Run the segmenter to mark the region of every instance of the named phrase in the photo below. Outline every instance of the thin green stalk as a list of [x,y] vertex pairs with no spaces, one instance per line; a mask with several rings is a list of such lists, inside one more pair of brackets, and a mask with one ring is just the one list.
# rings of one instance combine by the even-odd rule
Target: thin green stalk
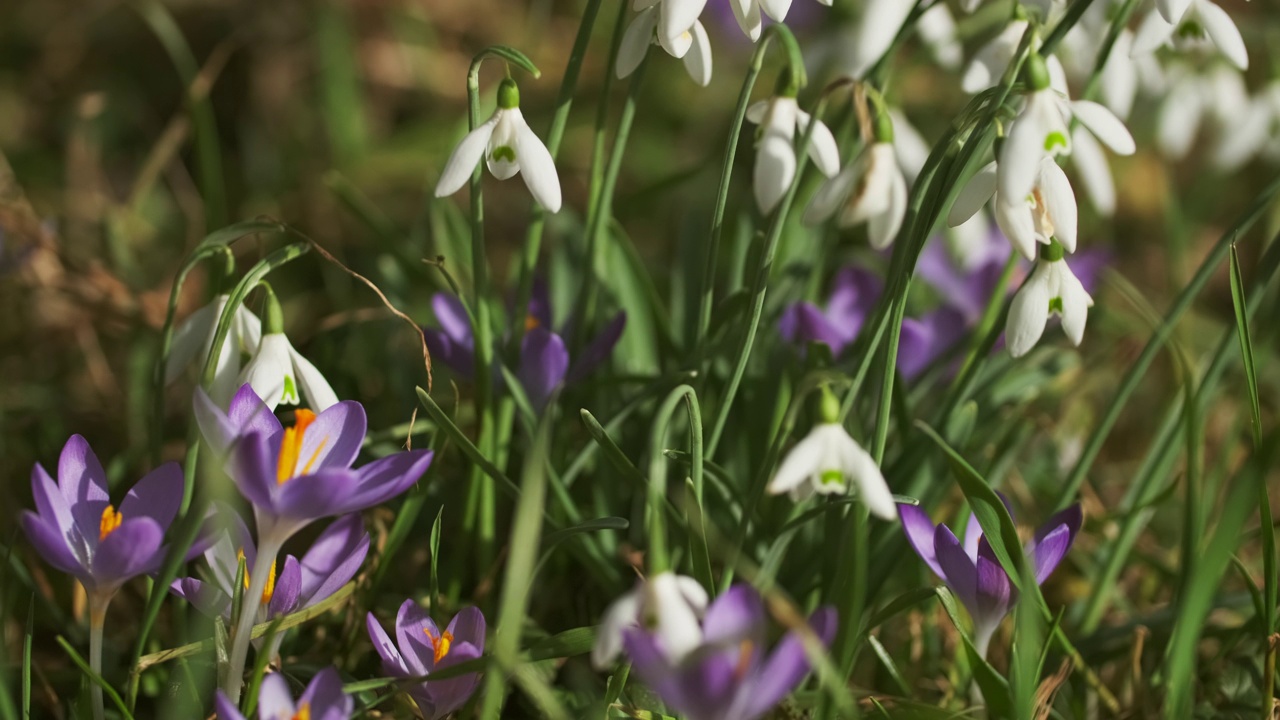
[[711,319],[715,289],[716,268],[731,177],[742,128],[755,83],[762,68],[765,54],[774,36],[789,38],[792,45],[796,42],[785,24],[777,23],[766,28],[752,55],[743,83],[731,124],[721,171],[717,194],[713,213],[696,319],[697,323],[693,347],[697,353],[701,351]]
[[[553,160],[557,158],[572,105],[582,65],[602,0],[587,0],[587,4],[580,22],[573,46],[568,59],[556,103],[556,108],[546,140],[547,148]],[[524,331],[524,323],[518,320],[527,316],[546,217],[545,210],[535,202],[529,227],[526,233],[515,309],[517,321],[513,323],[510,347],[519,349]],[[625,12],[626,7],[624,3],[621,11]],[[607,96],[607,91],[601,94]]]
[[[649,538],[648,564],[650,575],[656,575],[670,569],[664,518],[667,489],[668,460],[664,453],[667,432],[678,403],[684,401],[688,410],[690,430],[690,471],[695,499],[700,507],[703,492],[703,439],[701,414],[696,392],[691,386],[682,384],[671,391],[659,407],[651,433],[648,459],[649,467],[648,506]],[[686,521],[692,526],[692,521]]]

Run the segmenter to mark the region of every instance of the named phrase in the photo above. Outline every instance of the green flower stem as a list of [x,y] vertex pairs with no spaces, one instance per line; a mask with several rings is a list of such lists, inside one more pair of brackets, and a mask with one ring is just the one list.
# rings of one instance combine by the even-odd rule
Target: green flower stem
[[807,166],[809,148],[816,123],[820,120],[828,100],[824,94],[817,102],[811,113],[812,120],[804,132],[796,148],[797,167],[792,181],[776,210],[753,277],[749,293],[752,300],[751,311],[737,351],[737,358],[732,375],[716,411],[706,452],[708,457],[713,457],[723,432],[737,392],[745,372],[751,353],[763,310],[767,287],[777,247],[791,207]]
[[[687,384],[683,384],[670,391],[656,413],[656,420],[651,434],[649,451],[648,522],[649,549],[647,555],[649,572],[651,576],[671,569],[667,545],[664,518],[667,489],[668,460],[664,453],[667,433],[678,403],[685,401],[688,409],[690,436],[690,472],[696,504],[701,505],[703,494],[703,439],[701,413],[695,390]],[[687,518],[686,523],[691,528],[695,526],[694,520]]]
[[796,43],[788,27],[780,22],[767,26],[753,53],[739,96],[728,137],[711,224],[697,315],[697,324],[693,347],[697,353],[701,351],[711,319],[715,287],[716,266],[718,258],[728,194],[738,144],[753,90],[763,65],[765,54],[775,35],[790,41],[789,46]]
[[[573,327],[570,348],[575,349],[581,348],[593,324],[599,292],[599,279],[597,273],[603,261],[605,227],[612,216],[612,201],[635,114],[648,60],[648,55],[631,75],[627,98],[621,116],[606,170],[593,195],[586,237],[586,259],[587,271],[583,278],[577,305],[579,313]],[[616,35],[608,73],[614,74],[621,37]],[[600,150],[602,127],[598,119],[597,130],[597,150]],[[603,118],[606,96],[602,95],[601,100]],[[597,184],[593,176],[593,190]]]
[[[582,65],[601,4],[603,0],[588,0],[586,5],[565,70],[557,99],[557,105],[546,140],[547,148],[553,160],[557,158],[572,105]],[[515,319],[512,325],[511,352],[519,351],[525,328],[520,319],[527,315],[546,218],[546,211],[535,202],[530,223],[526,235],[517,294]]]

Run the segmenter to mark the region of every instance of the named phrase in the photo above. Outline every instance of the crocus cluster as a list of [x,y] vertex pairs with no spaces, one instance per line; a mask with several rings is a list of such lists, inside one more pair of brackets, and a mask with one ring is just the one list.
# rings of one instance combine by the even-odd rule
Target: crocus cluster
[[[914,505],[900,504],[898,509],[908,540],[919,556],[952,590],[968,610],[973,621],[974,645],[984,656],[991,639],[1002,620],[1017,601],[1016,589],[985,538],[975,516],[970,515],[963,542],[945,525],[934,525],[925,511]],[[1034,571],[1035,583],[1042,584],[1064,558],[1080,529],[1084,517],[1078,503],[1056,514],[1037,530],[1024,552]]]
[[[709,603],[705,590],[691,578],[664,572],[642,582],[608,608],[598,632],[593,658],[598,667],[607,667],[622,650],[631,662],[633,671],[671,707],[690,720],[756,720],[778,705],[811,671],[800,629],[792,629],[767,653],[766,635],[768,624],[761,596],[751,585],[737,584]],[[833,608],[823,607],[810,616],[808,630],[825,646],[833,640],[836,629],[836,614]]]
[[[272,673],[263,678],[257,701],[257,715],[260,720],[348,720],[354,712],[354,699],[343,691],[341,677],[335,668],[327,667],[316,674],[295,702],[289,688],[288,683],[280,673]],[[215,705],[218,720],[245,720],[244,716],[220,689],[216,695]]]
[[462,707],[474,691],[479,681],[479,673],[466,673],[442,680],[425,681],[434,672],[479,658],[484,651],[486,630],[485,617],[476,607],[467,608],[458,613],[443,630],[410,598],[402,604],[395,620],[393,641],[372,613],[368,613],[366,625],[369,636],[381,660],[384,672],[393,677],[419,680],[417,684],[408,684],[406,690],[427,720],[439,720]]

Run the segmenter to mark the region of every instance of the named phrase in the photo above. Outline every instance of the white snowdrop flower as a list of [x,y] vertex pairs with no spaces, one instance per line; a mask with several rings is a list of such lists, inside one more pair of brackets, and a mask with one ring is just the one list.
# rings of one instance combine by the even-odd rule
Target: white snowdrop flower
[[[762,31],[762,13],[777,22],[783,22],[792,4],[792,0],[728,0],[735,18],[743,32],[754,42],[760,39]],[[832,0],[817,0],[828,7],[832,5]]]
[[1226,171],[1238,169],[1254,157],[1260,155],[1272,160],[1280,158],[1280,81],[1274,81],[1252,99],[1233,127],[1222,133],[1213,155],[1213,163],[1218,169]]
[[838,223],[842,227],[850,227],[864,222],[868,223],[868,236],[871,246],[877,250],[886,248],[893,243],[903,222],[907,205],[907,187],[905,178],[899,166],[893,141],[894,133],[888,117],[882,114],[878,121],[875,141],[865,146],[858,156],[834,177],[825,182],[812,199],[802,218],[806,224],[819,224],[839,211]]
[[789,493],[793,500],[802,501],[815,494],[846,494],[851,480],[857,491],[859,499],[875,516],[891,521],[896,517],[894,501],[880,470],[872,458],[848,433],[839,422],[825,421],[815,426],[784,458],[768,487],[770,494]]
[[948,226],[957,227],[969,220],[994,195],[993,208],[998,226],[1014,246],[1028,259],[1036,259],[1038,245],[1050,243],[1055,237],[1070,253],[1075,251],[1078,225],[1078,209],[1073,190],[1066,175],[1052,158],[1042,156],[1032,181],[1032,188],[1026,194],[1009,197],[999,190],[997,164],[992,163],[979,170],[958,195],[947,218]]
[[[169,356],[166,362],[166,383],[173,383],[190,364],[195,363],[202,369],[211,352],[219,320],[230,296],[222,293],[208,304],[192,313],[178,325],[174,332]],[[237,389],[237,379],[240,373],[242,354],[256,353],[261,340],[261,324],[259,318],[242,304],[236,310],[215,364],[214,379],[208,395],[224,407]]]
[[1209,0],[1157,0],[1157,11],[1149,13],[1140,25],[1132,45],[1131,54],[1136,55],[1148,54],[1165,45],[1176,45],[1181,48],[1211,45],[1230,62],[1241,70],[1246,70],[1249,64],[1247,50],[1239,30],[1227,12]]
[[1027,20],[1013,20],[998,35],[980,48],[967,66],[962,77],[961,86],[966,93],[975,94],[998,83],[1013,59],[1021,40],[1030,25]]
[[629,77],[639,66],[651,45],[658,44],[671,56],[682,60],[686,70],[695,83],[704,87],[710,84],[712,73],[712,54],[708,36],[703,25],[694,17],[688,26],[673,35],[666,34],[662,28],[666,17],[664,13],[673,0],[660,0],[654,3],[637,2],[635,6],[641,9],[628,26],[620,43],[615,71],[618,78]]
[[1050,316],[1059,314],[1066,335],[1073,345],[1079,346],[1082,341],[1089,309],[1093,304],[1093,300],[1072,272],[1063,258],[1063,248],[1056,243],[1051,243],[1042,254],[1012,301],[1006,322],[1005,337],[1010,354],[1015,358],[1023,356],[1035,346],[1041,337]]
[[704,588],[693,578],[663,571],[638,584],[634,589],[615,600],[603,615],[592,652],[592,663],[598,669],[604,669],[611,665],[622,650],[624,630],[643,626],[655,633],[667,658],[673,662],[678,662],[701,643],[702,635],[700,622],[708,603],[708,596]]
[[1094,207],[1101,215],[1109,217],[1114,213],[1116,205],[1116,193],[1115,186],[1105,154],[1100,144],[1083,126],[1079,126],[1072,132],[1072,152],[1070,158],[1083,182],[1085,192]]
[[959,66],[963,58],[963,47],[957,35],[955,21],[946,3],[933,3],[918,19],[916,29],[918,35],[937,63],[946,70],[953,70]]
[[254,391],[273,412],[278,405],[298,405],[304,396],[308,406],[318,413],[337,403],[338,399],[328,382],[313,364],[295,350],[283,332],[282,312],[274,294],[268,291],[264,311],[266,332],[262,337],[256,353],[245,367],[236,385],[250,384]]
[[859,500],[876,516],[891,521],[897,516],[895,502],[875,461],[848,433],[839,421],[841,403],[829,387],[822,386],[817,422],[807,436],[798,442],[781,462],[767,488],[770,494],[788,493],[793,500],[800,502],[816,494],[847,494],[850,480],[857,491]]
[[557,213],[561,206],[561,189],[555,164],[547,148],[526,123],[519,108],[519,91],[514,81],[509,78],[503,80],[498,89],[498,107],[492,117],[466,135],[450,156],[436,187],[435,197],[443,197],[453,194],[468,182],[478,162],[484,158],[491,173],[499,180],[506,180],[519,173],[536,201],[549,212]]
[[909,0],[868,0],[864,5],[862,17],[850,47],[849,66],[842,69],[842,74],[855,79],[861,79],[864,75],[890,48],[894,39],[909,15],[913,5]]
[[891,108],[887,111],[893,126],[893,142],[898,164],[909,183],[913,183],[926,162],[931,151],[931,146],[898,108]]
[[1166,95],[1157,112],[1157,145],[1166,158],[1177,159],[1185,157],[1190,150],[1200,128],[1206,123],[1226,133],[1232,133],[1249,104],[1248,95],[1241,74],[1232,67],[1218,63],[1205,74],[1194,73],[1184,65],[1174,66]]
[[[811,120],[810,115],[799,109],[792,88],[783,88],[780,95],[754,104],[747,110],[746,119],[761,127],[753,176],[754,195],[761,213],[767,215],[773,211],[794,180],[797,164],[794,143],[807,129]],[[815,123],[808,150],[809,156],[822,174],[830,178],[839,171],[840,163],[839,151],[833,135],[822,121],[814,119]]]
[[1122,122],[1104,106],[1090,101],[1070,101],[1064,93],[1050,86],[1049,72],[1045,60],[1033,52],[1026,60],[1027,76],[1031,90],[998,155],[998,179],[1000,194],[1007,199],[1025,197],[1032,189],[1041,170],[1041,160],[1070,152],[1071,147],[1068,124],[1072,116],[1117,154],[1128,155],[1137,150],[1132,136]]

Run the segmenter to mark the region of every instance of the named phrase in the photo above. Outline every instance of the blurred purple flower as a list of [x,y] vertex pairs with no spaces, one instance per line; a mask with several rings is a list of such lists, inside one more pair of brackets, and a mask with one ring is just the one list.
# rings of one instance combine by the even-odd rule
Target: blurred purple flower
[[[534,283],[528,315],[524,320],[525,331],[516,375],[534,408],[540,411],[555,390],[563,383],[579,382],[609,358],[625,327],[626,313],[620,312],[585,346],[576,361],[571,363],[564,337],[571,334],[571,326],[562,327],[560,333],[554,332],[549,298],[545,283],[539,280]],[[439,293],[432,298],[432,305],[440,328],[423,328],[424,336],[433,357],[441,360],[461,377],[471,379],[474,374],[474,337],[470,319],[461,301],[455,296]]]
[[808,302],[793,303],[784,310],[779,322],[779,332],[786,341],[803,346],[811,342],[820,342],[828,345],[837,357],[856,337],[883,290],[883,281],[867,269],[856,266],[846,266],[836,274],[832,290],[825,309],[820,309]]
[[[349,720],[354,710],[354,700],[342,691],[342,680],[336,668],[327,667],[315,675],[295,704],[286,681],[280,673],[272,673],[263,678],[257,702],[259,720]],[[245,720],[236,705],[219,689],[215,703],[218,720]]]
[[[798,630],[788,632],[769,655],[765,653],[766,618],[762,600],[754,587],[739,584],[727,590],[708,607],[702,626],[703,637],[700,645],[682,659],[674,660],[667,655],[658,636],[639,628],[627,630],[624,642],[635,673],[671,707],[689,720],[755,720],[771,710],[807,676],[811,668]],[[824,644],[829,644],[835,635],[837,617],[834,608],[824,607],[814,613],[809,622],[811,629]]]
[[200,389],[194,397],[195,414],[205,439],[219,454],[227,454],[227,470],[242,495],[254,506],[260,543],[278,546],[295,532],[316,519],[355,512],[383,502],[404,492],[425,472],[432,459],[432,451],[416,450],[397,452],[357,468],[351,468],[366,435],[366,416],[363,407],[356,401],[342,401],[317,414],[302,408],[295,410],[295,425],[286,429],[247,383],[235,395],[226,414]]
[[[1016,590],[987,541],[975,516],[970,515],[963,544],[946,525],[935,526],[923,510],[913,505],[899,503],[899,512],[907,538],[921,559],[948,585],[969,611],[973,621],[975,647],[985,656],[991,638],[1001,621],[1017,600]],[[1024,553],[1033,562],[1036,584],[1043,583],[1066,555],[1081,526],[1083,517],[1080,505],[1076,504],[1056,514],[1037,530],[1033,540],[1024,547]]]
[[[300,561],[292,555],[287,556],[278,575],[274,558],[256,621],[263,622],[313,606],[332,595],[356,575],[367,554],[370,540],[359,515],[353,513],[334,522],[318,537]],[[251,573],[257,560],[257,551],[248,529],[238,515],[230,511],[230,526],[204,554],[210,569],[210,581],[182,577],[174,582],[171,589],[178,595],[185,598],[204,614],[230,619],[231,601],[240,556],[245,558],[247,573]]]
[[965,335],[968,325],[962,312],[951,305],[943,305],[917,318],[903,318],[896,366],[907,380],[914,379],[951,348]]
[[[917,263],[916,273],[938,291],[944,303],[959,311],[967,325],[974,325],[979,321],[988,304],[1010,255],[1011,247],[998,228],[993,225],[976,237],[975,247],[968,248],[963,262],[957,259],[948,247],[943,236],[936,236],[927,243]],[[1024,276],[1030,263],[1020,262],[1019,270]],[[1010,291],[1017,288],[1018,282],[1010,282]]]
[[[181,504],[184,486],[182,470],[175,462],[165,463],[144,476],[127,494],[118,509],[110,502],[104,469],[83,436],[73,434],[66,443],[59,458],[57,483],[39,463],[32,470],[32,487],[37,512],[23,511],[22,523],[30,542],[44,559],[56,568],[77,578],[90,594],[108,598],[125,582],[137,576],[156,572],[165,558],[167,547],[162,541]],[[197,541],[189,556],[194,557],[204,550],[205,544]]]
[[[470,607],[459,612],[442,633],[430,617],[410,598],[401,605],[395,623],[395,642],[390,638],[371,612],[367,617],[367,629],[374,646],[381,659],[384,672],[394,677],[407,678],[420,678],[428,676],[433,672],[479,658],[484,651],[486,628],[484,616],[478,608]],[[452,678],[411,686],[407,690],[427,720],[438,720],[462,707],[474,691],[479,681],[479,673],[468,673]]]

